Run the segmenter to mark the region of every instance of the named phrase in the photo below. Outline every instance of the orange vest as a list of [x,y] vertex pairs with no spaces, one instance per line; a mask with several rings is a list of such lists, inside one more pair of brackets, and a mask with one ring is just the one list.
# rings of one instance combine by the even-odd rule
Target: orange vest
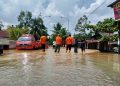
[[73,44],[73,38],[69,36],[66,38],[66,44],[68,45],[69,44]]
[[57,36],[55,40],[57,45],[61,45],[62,43],[62,38],[59,36]]
[[46,36],[41,36],[40,40],[41,44],[46,44]]

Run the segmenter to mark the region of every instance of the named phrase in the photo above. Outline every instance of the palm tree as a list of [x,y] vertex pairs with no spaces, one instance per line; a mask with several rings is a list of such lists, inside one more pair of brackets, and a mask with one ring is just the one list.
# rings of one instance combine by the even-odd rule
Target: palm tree
[[52,36],[53,40],[57,34],[60,34],[60,30],[62,29],[62,25],[58,22],[55,26],[54,24],[54,30],[50,30],[53,32]]
[[38,34],[39,38],[42,34],[43,33],[45,33],[47,36],[47,28],[44,26],[42,18],[38,17],[34,19],[32,19],[32,22],[30,27],[31,28],[30,33],[33,34]]
[[38,17],[40,16],[33,18],[32,17],[32,13],[28,11],[23,12],[25,11],[21,11],[18,17],[18,21],[20,22],[18,26],[21,28],[29,28],[30,29],[29,33],[35,35],[37,34],[38,35],[37,39],[38,38],[43,34],[41,33],[45,33],[47,36],[47,29],[44,24],[42,18]]
[[54,30],[52,30],[53,34],[52,35],[53,40],[54,40],[56,35],[59,34],[60,34],[63,40],[63,45],[65,42],[65,38],[67,37],[68,33],[68,32],[65,27],[64,29],[61,24],[59,22],[55,25],[54,26]]

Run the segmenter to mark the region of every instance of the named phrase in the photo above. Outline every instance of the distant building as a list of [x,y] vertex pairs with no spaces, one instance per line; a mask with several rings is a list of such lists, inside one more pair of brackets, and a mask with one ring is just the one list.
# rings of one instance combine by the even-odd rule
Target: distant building
[[7,50],[8,49],[15,48],[16,44],[15,46],[15,41],[11,40],[9,40],[9,33],[6,31],[0,31],[0,45],[3,45],[3,49]]
[[0,31],[0,45],[3,45],[3,49],[9,49],[9,36],[8,32],[4,31]]
[[91,40],[86,40],[86,48],[89,49],[99,49],[99,41],[94,39],[89,39]]
[[9,35],[7,31],[0,31],[0,38],[9,38]]
[[114,12],[115,19],[116,21],[120,20],[120,0],[117,0],[115,1],[108,6],[109,7],[113,8]]

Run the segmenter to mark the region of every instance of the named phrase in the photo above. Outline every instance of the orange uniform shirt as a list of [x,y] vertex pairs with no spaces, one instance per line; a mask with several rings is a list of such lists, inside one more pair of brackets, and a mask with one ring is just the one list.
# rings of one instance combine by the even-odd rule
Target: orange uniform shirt
[[62,43],[62,38],[59,36],[57,36],[55,40],[57,45],[61,45]]
[[41,44],[46,44],[46,36],[41,36],[40,40]]
[[66,38],[66,44],[68,45],[69,44],[73,44],[74,39],[73,38],[69,36],[69,37]]

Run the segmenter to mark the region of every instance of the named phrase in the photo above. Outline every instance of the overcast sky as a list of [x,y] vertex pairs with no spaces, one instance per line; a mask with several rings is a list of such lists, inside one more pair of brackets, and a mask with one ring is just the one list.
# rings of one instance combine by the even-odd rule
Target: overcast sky
[[[33,17],[37,16],[41,13],[42,16],[44,21],[44,23],[48,29],[48,30],[50,34],[50,30],[52,30],[53,25],[57,23],[58,22],[60,22],[63,26],[68,28],[68,18],[69,20],[69,31],[72,32],[73,32],[74,29],[78,19],[82,16],[85,15],[89,15],[89,19],[93,25],[99,21],[104,19],[105,18],[113,17],[114,19],[113,11],[112,9],[107,7],[107,6],[115,0],[0,0],[0,19],[3,23],[5,26],[10,25],[14,25],[18,24],[17,20],[17,16],[18,16],[21,10],[25,11],[27,10],[32,12],[33,16]],[[95,12],[94,10],[98,7],[99,7]],[[45,16],[51,16],[50,18],[48,17],[44,17]],[[61,18],[62,15],[65,18]],[[105,2],[105,3],[102,2],[106,1]]]

